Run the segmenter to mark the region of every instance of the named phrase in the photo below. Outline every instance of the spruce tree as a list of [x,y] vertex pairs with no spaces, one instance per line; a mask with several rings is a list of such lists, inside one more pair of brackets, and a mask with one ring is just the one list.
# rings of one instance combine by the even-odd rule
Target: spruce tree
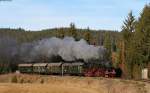
[[85,32],[84,35],[84,39],[90,44],[91,44],[92,36],[91,31],[90,33],[90,28],[88,27]]
[[77,39],[77,35],[76,28],[74,23],[71,23],[70,26],[70,36],[71,36],[76,39]]
[[122,45],[122,52],[121,50],[122,54],[121,52],[122,56],[122,63],[124,64],[123,66],[125,67],[122,67],[124,72],[124,77],[127,78],[132,78],[133,76],[132,74],[133,70],[132,72],[133,62],[132,56],[133,54],[133,33],[135,30],[135,19],[131,11],[128,15],[127,20],[126,18],[122,27],[122,33],[121,31],[122,37],[122,41],[121,39]]
[[135,35],[135,42],[137,43],[135,43],[137,51],[137,53],[139,56],[140,57],[137,57],[141,59],[137,60],[137,62],[140,66],[142,68],[146,67],[150,60],[150,5],[146,5],[143,10],[140,17],[139,17],[136,28]]
[[112,46],[112,44],[110,34],[109,32],[106,32],[104,36],[104,46],[107,50],[106,57],[109,61],[111,60]]

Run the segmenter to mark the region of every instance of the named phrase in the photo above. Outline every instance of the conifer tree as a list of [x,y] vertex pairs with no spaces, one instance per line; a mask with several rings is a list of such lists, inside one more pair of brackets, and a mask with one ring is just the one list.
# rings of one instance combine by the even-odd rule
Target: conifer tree
[[133,51],[132,52],[133,48],[133,43],[132,45],[133,41],[133,33],[135,30],[135,19],[132,13],[131,11],[128,15],[127,20],[126,18],[122,27],[122,33],[121,31],[122,37],[122,41],[121,39],[122,45],[122,49],[121,47],[122,51],[121,50],[122,54],[121,52],[122,56],[122,63],[124,64],[123,66],[125,67],[122,67],[124,71],[124,77],[126,78],[130,78],[134,77],[132,75],[133,70],[132,72],[133,63],[132,58],[133,53],[132,55]]
[[92,35],[91,34],[89,26],[86,30],[85,34],[84,35],[84,39],[90,44],[92,39]]
[[142,68],[146,67],[150,60],[150,5],[146,5],[143,10],[139,19],[138,20],[135,33],[135,43],[136,47],[135,47],[137,51],[137,58],[139,58],[137,61],[137,62],[140,66],[140,68]]
[[70,36],[75,37],[73,38],[77,39],[77,35],[76,28],[74,23],[71,23],[70,26]]
[[106,32],[104,36],[104,46],[107,50],[106,56],[108,57],[105,57],[109,60],[111,60],[112,46],[110,34],[109,32]]

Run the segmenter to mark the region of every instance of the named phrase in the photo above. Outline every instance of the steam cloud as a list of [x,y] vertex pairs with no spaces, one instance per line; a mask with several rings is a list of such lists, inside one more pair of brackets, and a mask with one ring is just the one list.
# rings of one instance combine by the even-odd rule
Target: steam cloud
[[[5,54],[10,56],[19,55],[20,59],[24,60],[25,62],[28,61],[33,61],[38,58],[42,56],[44,56],[48,58],[50,58],[54,56],[60,56],[63,60],[68,61],[74,61],[78,59],[83,59],[81,60],[87,61],[91,59],[103,59],[106,50],[102,46],[98,46],[90,45],[84,40],[82,39],[79,41],[75,41],[74,38],[70,37],[66,37],[63,39],[61,39],[55,37],[44,39],[37,41],[36,41],[29,43],[24,43],[20,45],[17,45],[15,41],[16,40],[9,39],[11,40],[7,40],[7,44],[4,45],[9,46],[4,48],[6,49],[0,49],[1,54],[3,52],[1,51],[6,52]],[[1,39],[0,38],[0,43],[1,43],[3,42],[1,41],[5,39]]]
[[0,35],[0,58],[4,58],[8,60],[12,58],[16,55],[17,55],[17,51],[18,53],[17,48],[18,48],[16,40],[7,36],[5,37],[4,37]]
[[65,39],[60,39],[53,37],[55,38],[41,40],[38,44],[39,45],[36,45],[31,53],[32,54],[36,55],[39,54],[46,55],[47,57],[54,56],[52,55],[56,56],[58,55],[62,57],[62,59],[66,60],[67,61],[73,61],[77,59],[83,59],[85,61],[89,59],[98,59],[102,53],[104,49],[105,48],[95,47],[92,45],[88,45],[86,41],[82,39],[81,40],[76,42],[74,39],[75,38],[67,37],[63,38]]

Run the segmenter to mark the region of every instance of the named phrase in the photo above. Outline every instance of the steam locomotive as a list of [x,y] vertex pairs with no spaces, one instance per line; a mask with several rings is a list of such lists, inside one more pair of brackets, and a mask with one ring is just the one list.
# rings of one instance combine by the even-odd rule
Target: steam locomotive
[[114,77],[118,76],[118,70],[113,68],[114,67],[109,67],[101,66],[100,64],[86,63],[80,62],[66,63],[61,62],[57,63],[30,63],[18,64],[18,70],[22,73],[35,73],[39,74],[56,75],[76,75],[80,76],[97,77]]

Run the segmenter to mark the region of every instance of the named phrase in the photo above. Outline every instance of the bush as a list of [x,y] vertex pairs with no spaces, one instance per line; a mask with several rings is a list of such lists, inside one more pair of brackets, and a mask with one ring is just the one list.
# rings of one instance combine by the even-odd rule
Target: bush
[[42,85],[44,83],[44,79],[41,79],[40,82]]
[[27,80],[27,83],[32,83],[32,81],[31,80]]
[[12,84],[13,83],[17,83],[18,82],[17,77],[18,76],[13,76],[11,79]]
[[24,79],[22,78],[20,81],[20,83],[24,83]]

